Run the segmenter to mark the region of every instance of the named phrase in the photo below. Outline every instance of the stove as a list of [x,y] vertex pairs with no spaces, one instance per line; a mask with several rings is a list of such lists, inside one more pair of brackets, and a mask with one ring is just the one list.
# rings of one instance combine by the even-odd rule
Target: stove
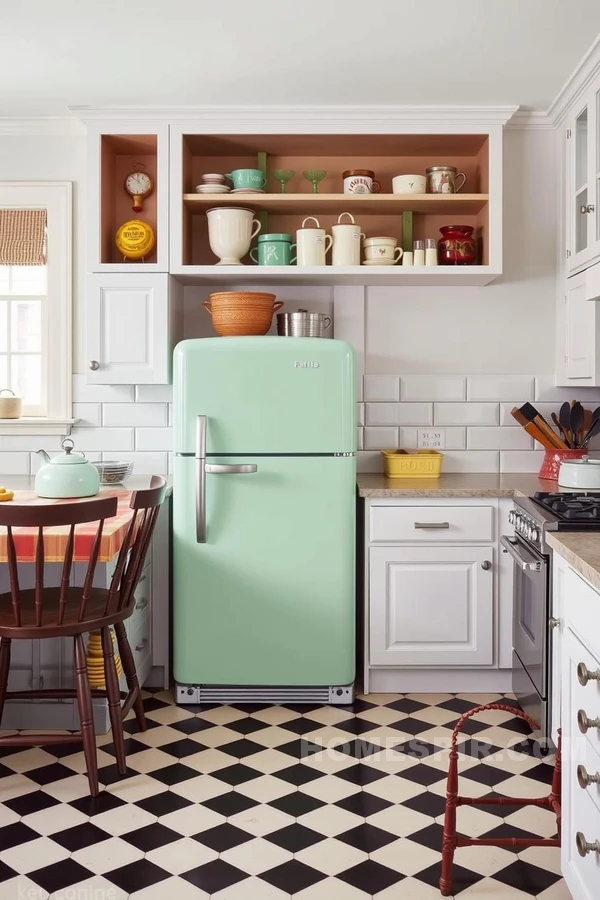
[[554,493],[536,492],[532,498],[515,498],[515,509],[509,513],[509,523],[514,525],[516,533],[541,552],[546,554],[550,552],[545,540],[546,533],[553,531],[579,531],[600,530],[600,493],[572,492]]

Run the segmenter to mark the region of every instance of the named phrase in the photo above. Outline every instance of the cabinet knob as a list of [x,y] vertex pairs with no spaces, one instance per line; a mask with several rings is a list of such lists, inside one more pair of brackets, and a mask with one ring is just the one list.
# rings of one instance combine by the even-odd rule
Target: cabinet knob
[[482,569],[487,571],[491,569],[492,567],[492,562],[488,560],[486,560],[482,562],[481,567]]
[[93,371],[97,371],[100,367],[100,366],[99,362],[95,360],[91,360],[89,363],[89,369]]
[[588,773],[584,765],[577,765],[577,778],[579,786],[583,789],[586,789],[591,783],[600,784],[600,771],[592,775]]
[[590,680],[600,681],[600,669],[593,671],[589,670],[583,661],[577,665],[577,677],[579,682],[582,686],[586,686]]
[[594,211],[596,209],[595,208],[594,204],[589,204],[585,205],[581,205],[580,208],[580,213],[583,214],[588,214]]
[[588,842],[582,832],[577,832],[576,837],[576,844],[579,855],[583,857],[592,852],[600,853],[600,841]]
[[148,645],[148,640],[147,638],[143,638],[141,642],[137,645],[135,646],[135,650],[136,652],[140,652],[145,649]]
[[560,618],[550,617],[549,620],[549,624],[550,628],[555,628],[559,626],[560,624]]
[[590,728],[595,728],[600,729],[600,718],[590,719],[584,710],[580,709],[577,714],[577,722],[579,730],[582,734],[586,734]]

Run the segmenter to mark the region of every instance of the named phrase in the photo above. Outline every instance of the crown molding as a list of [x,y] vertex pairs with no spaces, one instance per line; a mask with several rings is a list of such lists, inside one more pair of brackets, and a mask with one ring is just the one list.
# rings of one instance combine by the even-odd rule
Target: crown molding
[[547,110],[547,114],[552,120],[555,127],[559,125],[572,105],[584,93],[600,71],[600,36],[599,34],[586,53],[577,65]]
[[82,122],[71,116],[63,117],[41,117],[0,117],[0,136],[33,136],[37,135],[46,136],[75,135],[85,134],[85,128]]
[[199,122],[206,126],[228,125],[245,130],[271,126],[279,127],[333,125],[342,130],[360,127],[371,127],[375,130],[387,127],[414,125],[418,126],[448,124],[470,124],[479,123],[503,125],[517,112],[518,106],[471,106],[467,105],[397,106],[258,106],[117,106],[107,107],[73,106],[68,109],[83,122],[102,120],[121,120],[168,121],[172,123],[184,123]]
[[506,128],[521,130],[553,130],[555,125],[551,117],[544,110],[535,110],[519,109],[508,122]]

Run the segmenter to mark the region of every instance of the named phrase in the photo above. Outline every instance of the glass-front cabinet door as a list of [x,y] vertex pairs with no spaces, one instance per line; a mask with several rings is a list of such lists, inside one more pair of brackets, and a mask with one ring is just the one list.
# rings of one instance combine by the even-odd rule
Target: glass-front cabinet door
[[600,85],[596,84],[586,95],[581,104],[576,107],[570,117],[567,134],[569,154],[568,195],[569,225],[568,244],[568,267],[571,272],[600,255],[600,217],[597,212],[600,205]]

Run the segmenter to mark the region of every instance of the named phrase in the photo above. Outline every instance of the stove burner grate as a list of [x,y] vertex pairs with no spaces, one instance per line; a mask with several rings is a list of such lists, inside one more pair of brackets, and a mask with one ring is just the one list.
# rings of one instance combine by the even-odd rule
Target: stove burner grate
[[533,498],[539,505],[547,509],[562,520],[573,522],[600,522],[600,495],[568,494],[536,492]]

